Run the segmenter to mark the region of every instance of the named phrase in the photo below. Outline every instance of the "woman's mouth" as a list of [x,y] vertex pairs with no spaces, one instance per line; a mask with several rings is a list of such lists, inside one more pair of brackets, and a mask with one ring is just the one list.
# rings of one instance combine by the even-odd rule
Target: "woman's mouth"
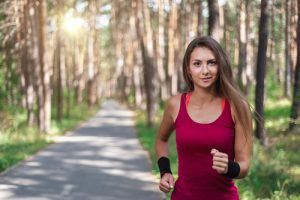
[[207,78],[202,78],[202,81],[206,82],[210,80],[212,77],[205,77]]

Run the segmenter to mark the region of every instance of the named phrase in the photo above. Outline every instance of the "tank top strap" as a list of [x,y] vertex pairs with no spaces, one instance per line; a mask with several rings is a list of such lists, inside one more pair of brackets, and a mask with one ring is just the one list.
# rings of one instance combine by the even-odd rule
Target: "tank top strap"
[[222,106],[222,111],[223,113],[225,106],[226,100],[223,96],[221,104]]
[[185,97],[186,95],[185,100],[185,105],[187,109],[188,106],[188,102],[189,104],[190,98],[192,93],[190,91],[189,93],[185,93]]

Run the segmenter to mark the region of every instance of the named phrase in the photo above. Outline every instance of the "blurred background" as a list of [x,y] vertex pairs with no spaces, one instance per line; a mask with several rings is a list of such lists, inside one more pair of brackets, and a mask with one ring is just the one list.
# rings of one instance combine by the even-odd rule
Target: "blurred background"
[[[113,98],[129,106],[136,111],[137,128],[139,137],[146,150],[150,153],[153,163],[153,171],[159,178],[154,151],[154,139],[163,112],[165,101],[172,95],[186,90],[181,68],[184,51],[188,43],[196,36],[210,35],[220,42],[230,59],[236,84],[248,99],[251,105],[254,117],[261,121],[253,120],[255,142],[251,170],[247,178],[237,181],[242,199],[300,199],[300,118],[300,19],[300,0],[111,0],[0,0],[0,172],[52,142],[51,137],[62,134],[92,116],[107,98]],[[173,170],[176,176],[177,162],[174,135],[170,144]],[[261,117],[255,117],[257,112]]]

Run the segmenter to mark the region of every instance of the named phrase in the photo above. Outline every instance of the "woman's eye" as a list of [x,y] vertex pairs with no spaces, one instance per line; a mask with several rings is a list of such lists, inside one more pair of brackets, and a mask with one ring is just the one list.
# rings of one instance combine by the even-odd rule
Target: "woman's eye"
[[213,66],[214,65],[218,64],[215,62],[217,61],[210,61],[208,64]]
[[195,62],[194,64],[195,66],[199,66],[201,64],[199,62]]

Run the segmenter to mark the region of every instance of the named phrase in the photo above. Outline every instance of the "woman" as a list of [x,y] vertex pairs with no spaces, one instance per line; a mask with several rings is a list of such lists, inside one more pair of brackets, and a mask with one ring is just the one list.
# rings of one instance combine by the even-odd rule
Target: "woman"
[[[156,150],[161,176],[159,187],[163,192],[167,193],[175,186],[170,198],[173,200],[235,200],[239,199],[238,191],[232,179],[237,179],[244,178],[248,173],[252,148],[252,116],[247,101],[234,86],[231,67],[228,59],[221,47],[215,40],[209,37],[200,37],[193,40],[186,49],[183,62],[183,75],[189,89],[188,93],[179,94],[172,97],[168,100],[162,121],[157,134],[156,143]],[[174,179],[171,172],[168,156],[168,139],[173,130],[176,130],[176,143],[178,155],[178,178],[174,186]]]

